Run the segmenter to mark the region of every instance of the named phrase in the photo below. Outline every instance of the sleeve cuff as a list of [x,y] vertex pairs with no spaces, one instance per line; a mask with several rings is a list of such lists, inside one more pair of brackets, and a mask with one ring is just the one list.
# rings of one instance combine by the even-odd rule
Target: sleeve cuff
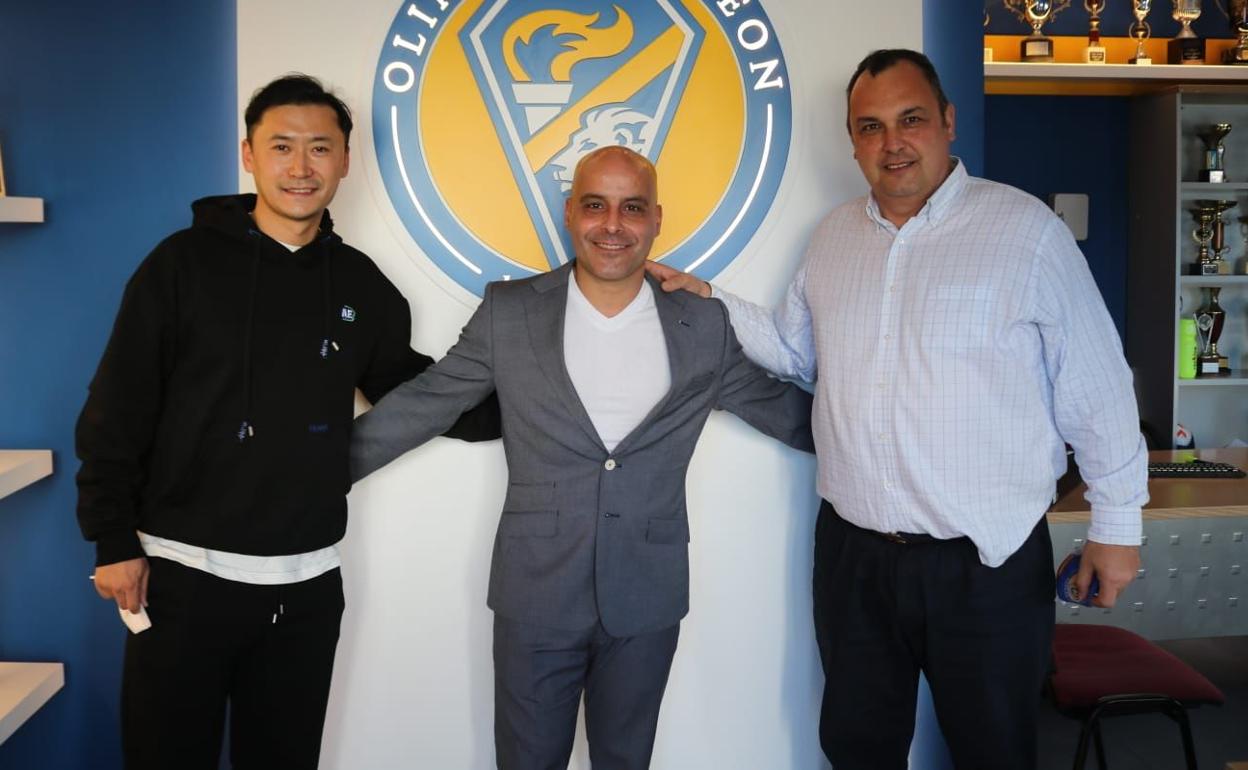
[[102,566],[142,557],[145,555],[136,532],[132,530],[117,530],[99,534],[96,540],[96,566]]
[[1142,517],[1140,508],[1118,509],[1104,509],[1093,507],[1091,514],[1091,522],[1086,539],[1102,544],[1136,546],[1140,545],[1142,533]]

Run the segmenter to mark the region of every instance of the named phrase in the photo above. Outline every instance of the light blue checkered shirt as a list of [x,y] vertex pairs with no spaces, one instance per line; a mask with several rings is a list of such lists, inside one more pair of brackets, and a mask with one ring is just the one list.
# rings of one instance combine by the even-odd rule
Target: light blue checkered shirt
[[727,308],[747,356],[780,376],[817,381],[813,420],[818,456],[818,491],[850,523],[878,531],[920,532],[943,538],[970,536],[985,565],[998,566],[1023,543],[1053,499],[1055,481],[1066,469],[1064,442],[1073,446],[1093,510],[1089,539],[1106,544],[1139,545],[1142,506],[1147,500],[1147,451],[1140,432],[1132,382],[1117,333],[1084,259],[1067,227],[1038,200],[1014,188],[968,176],[960,162],[919,213],[899,229],[885,219],[870,196],[847,203],[830,213],[812,236],[803,264],[775,312],[714,289]]

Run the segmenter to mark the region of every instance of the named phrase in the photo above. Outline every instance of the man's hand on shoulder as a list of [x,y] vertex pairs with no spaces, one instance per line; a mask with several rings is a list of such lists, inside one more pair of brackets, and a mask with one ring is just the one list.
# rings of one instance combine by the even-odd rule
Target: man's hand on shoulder
[[1079,596],[1086,596],[1094,573],[1099,581],[1098,595],[1092,598],[1092,605],[1102,607],[1112,607],[1116,602],[1119,594],[1136,576],[1140,562],[1138,546],[1111,545],[1088,541],[1083,548],[1080,569],[1075,582]]
[[146,558],[138,558],[96,567],[94,577],[96,590],[104,599],[114,599],[120,609],[136,613],[147,604],[147,593],[149,566]]
[[711,298],[712,292],[710,284],[689,273],[682,272],[671,267],[647,260],[644,267],[650,275],[660,282],[663,290],[668,293],[679,290],[684,290],[705,298]]

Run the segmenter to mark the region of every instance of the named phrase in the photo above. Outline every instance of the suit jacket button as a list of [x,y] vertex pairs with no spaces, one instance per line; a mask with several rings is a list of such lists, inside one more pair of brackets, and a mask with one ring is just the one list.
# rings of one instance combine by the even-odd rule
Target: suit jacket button
[[612,458],[608,458],[604,464],[604,468],[609,471],[614,470],[617,466],[617,462]]

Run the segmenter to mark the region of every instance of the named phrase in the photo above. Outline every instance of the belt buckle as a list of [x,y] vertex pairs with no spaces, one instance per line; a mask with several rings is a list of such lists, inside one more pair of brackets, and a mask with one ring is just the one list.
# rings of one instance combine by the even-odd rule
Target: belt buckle
[[887,532],[882,533],[884,538],[889,541],[897,544],[908,545],[910,541],[909,541],[899,533],[895,532]]

